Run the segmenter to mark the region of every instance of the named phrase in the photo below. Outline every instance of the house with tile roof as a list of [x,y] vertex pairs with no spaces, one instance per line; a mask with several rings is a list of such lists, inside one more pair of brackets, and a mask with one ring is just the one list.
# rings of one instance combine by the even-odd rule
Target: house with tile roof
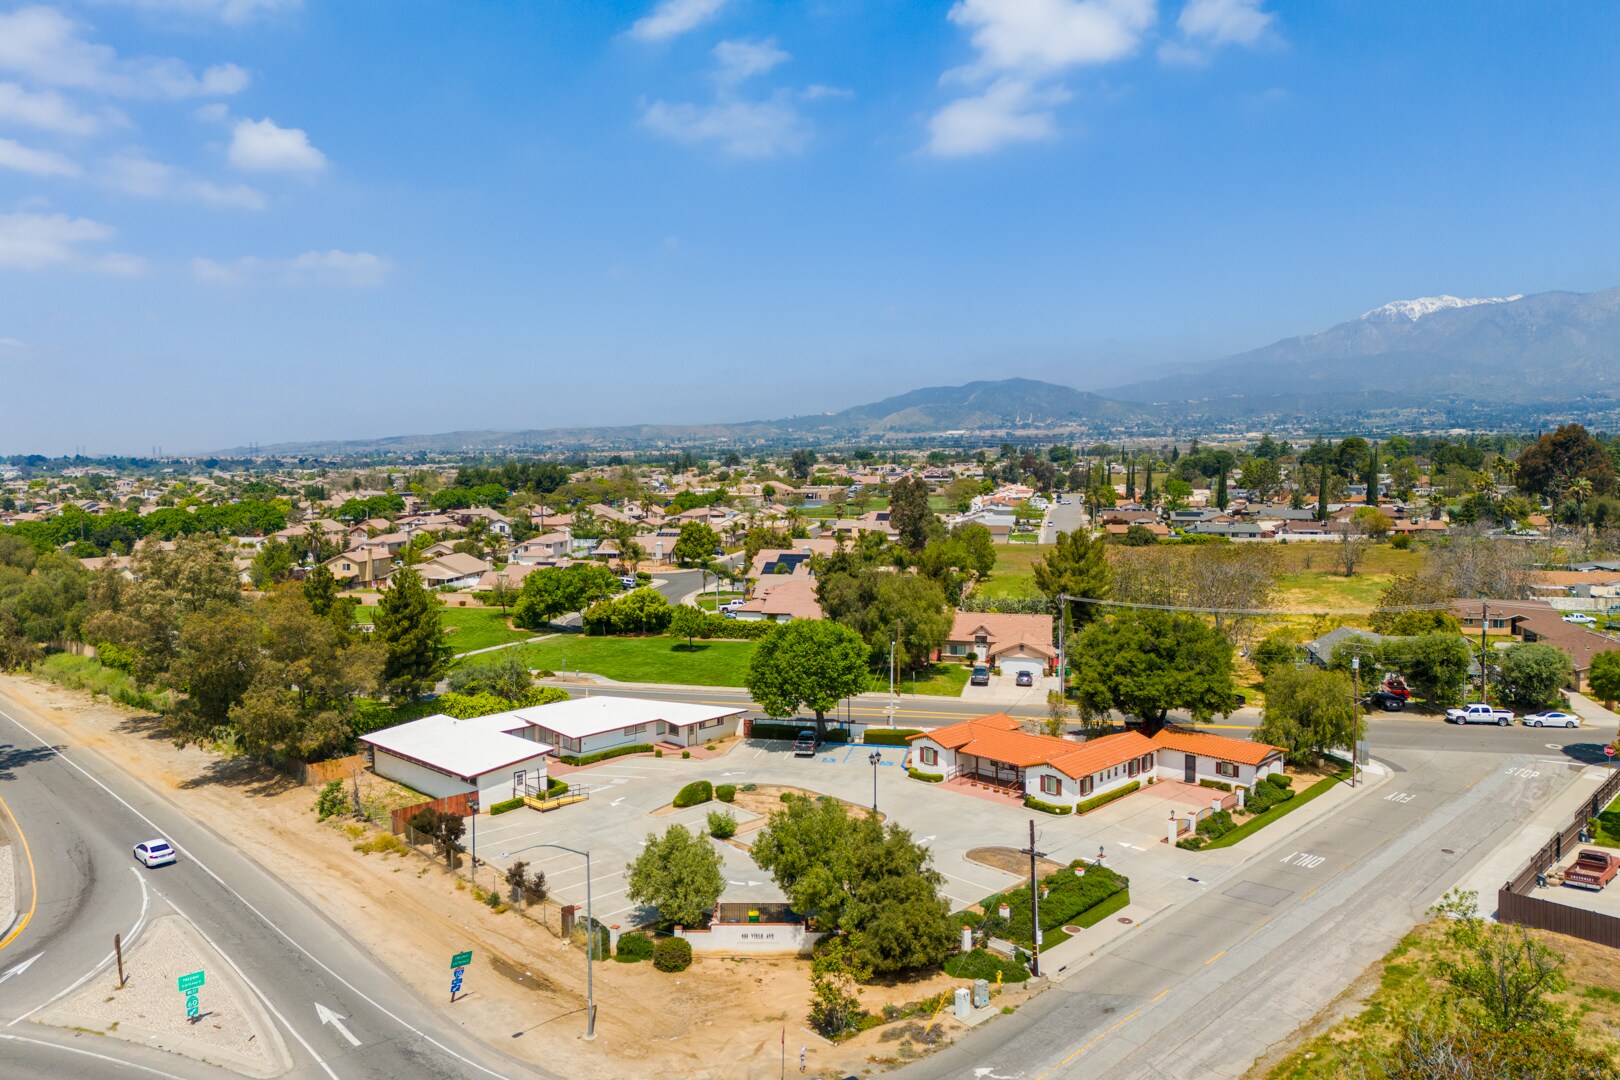
[[962,779],[1056,805],[1073,807],[1079,802],[1149,780],[1176,780],[1191,784],[1210,779],[1248,788],[1263,777],[1283,770],[1283,748],[1169,725],[1152,737],[1133,731],[1080,741],[1023,731],[1022,722],[1004,714],[993,714],[911,736],[909,765],[919,773],[941,776],[946,781]]
[[1036,614],[982,613],[957,611],[952,628],[935,659],[968,659],[1000,666],[1005,674],[1016,674],[1025,670],[1038,677],[1045,674],[1055,666],[1057,655],[1053,642],[1053,616]]

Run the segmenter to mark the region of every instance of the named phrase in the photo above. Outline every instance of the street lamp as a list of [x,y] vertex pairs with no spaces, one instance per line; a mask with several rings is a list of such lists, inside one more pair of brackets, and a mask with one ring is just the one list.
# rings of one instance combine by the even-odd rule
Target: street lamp
[[877,768],[882,759],[880,751],[874,750],[870,755],[869,760],[873,768],[873,781],[874,785],[873,804],[873,813],[875,818],[878,812],[877,801]]
[[468,799],[466,804],[469,811],[472,823],[471,828],[471,877],[472,883],[476,888],[476,874],[478,863],[476,852],[476,822],[480,805],[478,796],[474,794]]
[[593,976],[594,943],[597,935],[592,910],[592,898],[590,860],[590,853],[555,843],[536,843],[514,851],[501,853],[501,858],[535,848],[554,848],[583,856],[585,860],[586,880],[587,938],[587,1029],[584,1038],[588,1041],[594,1041],[596,1012],[594,1003]]

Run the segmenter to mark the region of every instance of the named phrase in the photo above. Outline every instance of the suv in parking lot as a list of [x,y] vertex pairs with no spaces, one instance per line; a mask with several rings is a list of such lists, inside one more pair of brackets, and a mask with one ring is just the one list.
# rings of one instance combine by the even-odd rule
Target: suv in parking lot
[[799,732],[794,743],[794,756],[814,756],[817,749],[817,736],[814,730],[806,729]]

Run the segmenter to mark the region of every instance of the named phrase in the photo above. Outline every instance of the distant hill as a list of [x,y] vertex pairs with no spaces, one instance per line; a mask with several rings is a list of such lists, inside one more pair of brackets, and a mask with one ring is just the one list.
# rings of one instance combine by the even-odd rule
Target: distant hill
[[1103,424],[1142,419],[1149,411],[1137,406],[1055,384],[1020,377],[993,381],[978,381],[959,386],[927,387],[822,417],[799,417],[781,422],[784,427],[798,431],[830,431],[914,433],[965,430],[1001,429],[1032,425]]
[[1532,296],[1467,300],[1448,296],[1393,302],[1317,334],[1292,338],[1221,360],[1186,366],[1173,376],[1102,389],[1101,396],[1179,411],[1195,405],[1201,413],[1252,413],[1276,406],[1333,416],[1347,407],[1399,406],[1409,402],[1457,406],[1491,404],[1521,407],[1620,397],[1620,288],[1587,294],[1552,292]]

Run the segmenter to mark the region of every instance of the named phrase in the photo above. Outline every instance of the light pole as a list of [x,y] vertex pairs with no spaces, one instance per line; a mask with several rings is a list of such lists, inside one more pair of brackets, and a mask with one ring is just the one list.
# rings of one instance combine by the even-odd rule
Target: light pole
[[471,822],[471,879],[474,886],[476,886],[476,872],[478,864],[476,853],[476,822],[479,811],[479,797],[475,794],[467,800],[467,806],[470,812]]
[[870,755],[869,760],[873,768],[873,814],[875,818],[878,813],[878,776],[877,769],[882,759],[880,751],[874,750]]
[[583,851],[555,843],[537,843],[521,848],[516,852],[502,852],[502,858],[519,852],[542,847],[558,849],[583,856],[585,860],[586,880],[587,960],[587,1028],[584,1038],[588,1041],[594,1040],[596,1013],[593,990],[593,973],[594,945],[597,936],[592,910],[592,897],[590,864],[591,858],[588,850]]

